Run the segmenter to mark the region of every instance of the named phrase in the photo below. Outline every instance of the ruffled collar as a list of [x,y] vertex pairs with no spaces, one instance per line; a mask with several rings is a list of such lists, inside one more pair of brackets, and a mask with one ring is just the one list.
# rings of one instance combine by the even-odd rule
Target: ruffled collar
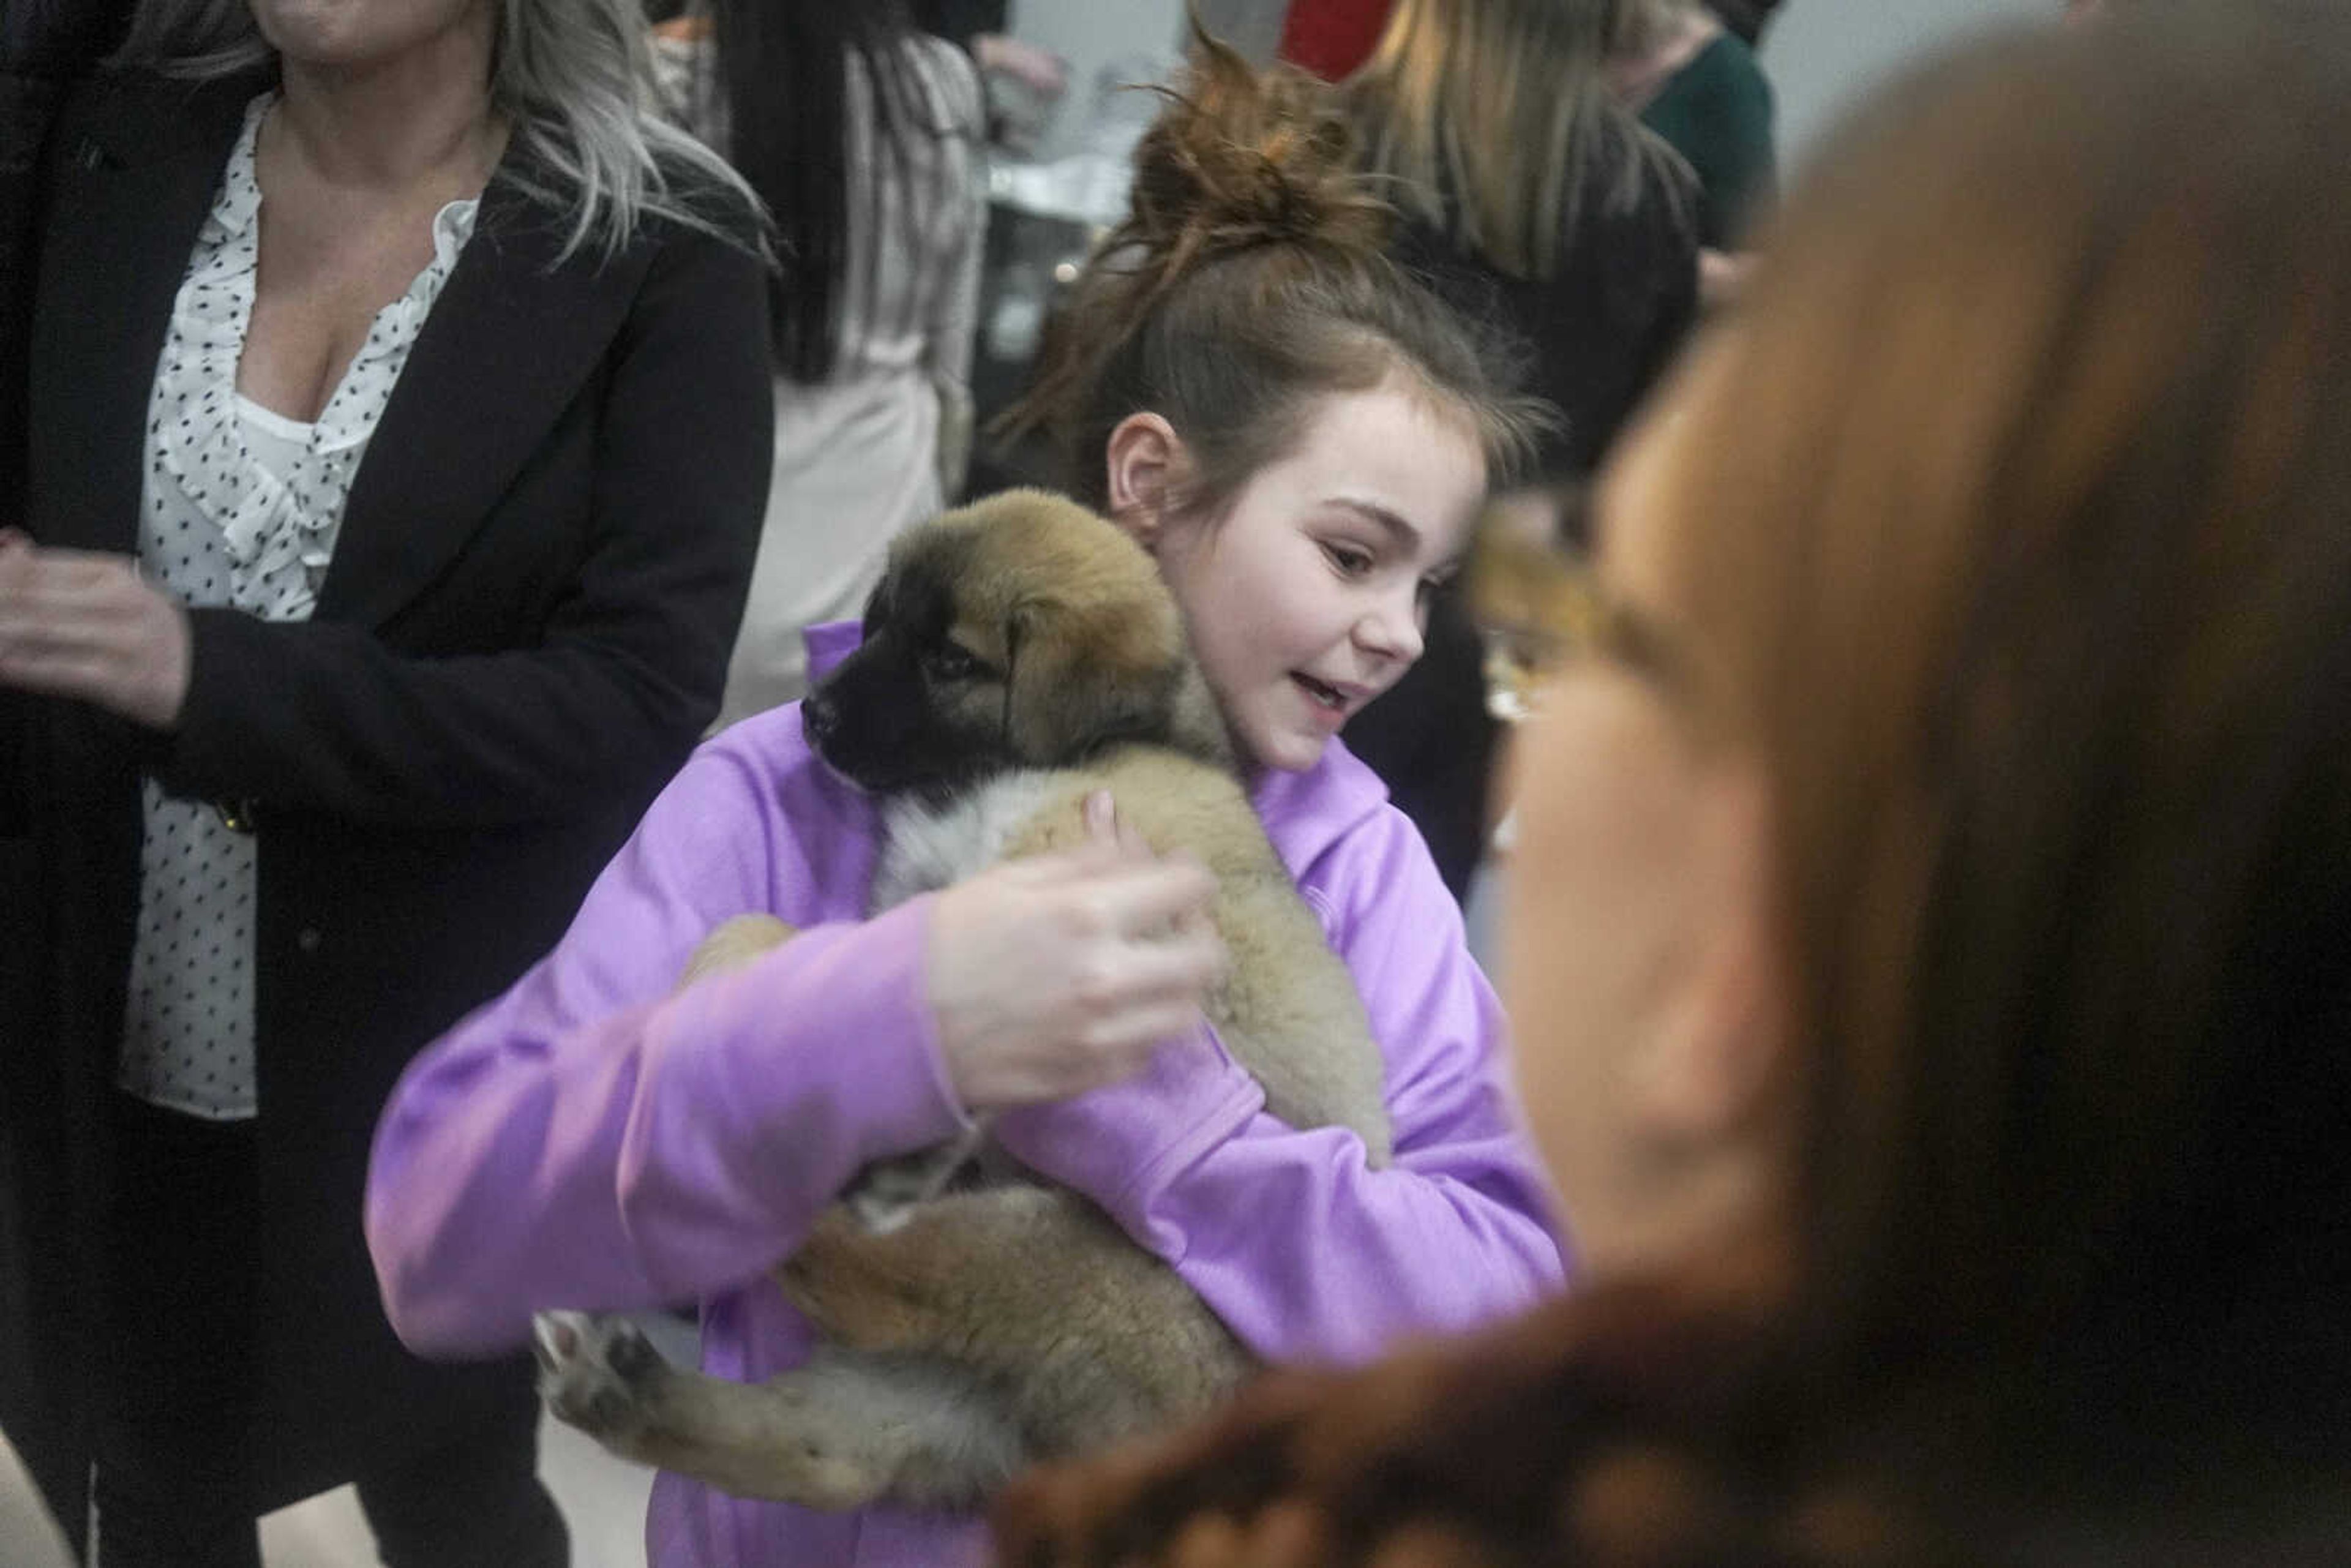
[[221,529],[230,559],[230,603],[270,620],[307,617],[327,571],[352,477],[424,319],[474,229],[478,200],[446,203],[433,219],[434,256],[402,295],[383,307],[287,473],[276,474],[252,460],[235,409],[235,379],[254,303],[261,194],[254,169],[258,130],[277,95],[258,95],[249,106],[176,301],[152,415],[158,458],[193,504]]

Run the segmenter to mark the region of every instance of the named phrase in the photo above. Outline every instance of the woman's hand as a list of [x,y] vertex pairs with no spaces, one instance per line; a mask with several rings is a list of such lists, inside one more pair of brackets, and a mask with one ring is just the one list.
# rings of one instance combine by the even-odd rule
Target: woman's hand
[[1061,56],[1004,34],[979,34],[972,39],[974,60],[982,71],[1014,78],[1045,100],[1058,99],[1067,88],[1067,62]]
[[161,731],[175,728],[190,685],[191,635],[184,606],[141,579],[131,557],[39,547],[17,530],[0,530],[0,685],[50,695],[78,699]]
[[1008,862],[937,895],[927,964],[928,994],[947,1071],[962,1104],[976,1112],[1065,1098],[1130,1075],[1143,1067],[1157,1046],[1193,1027],[1206,994],[1223,976],[1226,954],[1207,916],[1215,879],[1195,862],[1155,857],[1135,834],[1117,827],[1107,793],[1098,793],[1085,806],[1093,841],[1079,852]]

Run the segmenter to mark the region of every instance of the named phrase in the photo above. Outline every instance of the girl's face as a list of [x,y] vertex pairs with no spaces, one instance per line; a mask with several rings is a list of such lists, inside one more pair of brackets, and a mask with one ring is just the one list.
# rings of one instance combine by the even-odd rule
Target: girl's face
[[1292,451],[1257,472],[1221,518],[1160,519],[1155,507],[1119,506],[1118,437],[1113,441],[1113,496],[1122,519],[1150,547],[1186,615],[1196,654],[1248,761],[1289,771],[1311,768],[1346,721],[1395,683],[1420,654],[1427,591],[1453,570],[1486,489],[1483,455],[1468,421],[1433,406],[1425,393],[1394,380],[1368,392],[1329,395],[1317,403]]

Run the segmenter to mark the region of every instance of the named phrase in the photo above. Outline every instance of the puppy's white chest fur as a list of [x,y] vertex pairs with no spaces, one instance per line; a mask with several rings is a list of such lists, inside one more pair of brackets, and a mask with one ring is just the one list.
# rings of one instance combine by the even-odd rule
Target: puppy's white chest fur
[[893,800],[883,808],[883,844],[871,892],[872,914],[878,914],[923,893],[946,888],[998,862],[1009,838],[1036,817],[1069,782],[1064,776],[1042,769],[1005,773],[973,789],[944,807],[934,807],[906,797]]

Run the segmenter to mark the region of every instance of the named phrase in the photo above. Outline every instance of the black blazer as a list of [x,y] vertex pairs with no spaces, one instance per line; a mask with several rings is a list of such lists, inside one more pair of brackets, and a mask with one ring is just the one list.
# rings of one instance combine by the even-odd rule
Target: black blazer
[[[179,796],[249,803],[260,840],[256,986],[267,1333],[263,1507],[303,1496],[411,1448],[517,1375],[425,1367],[398,1348],[382,1319],[360,1230],[360,1194],[374,1118],[408,1057],[552,946],[590,881],[716,712],[762,518],[772,433],[764,277],[748,250],[655,221],[616,255],[560,255],[567,225],[502,176],[486,192],[475,233],[423,329],[354,481],[334,558],[309,622],[268,624],[231,610],[194,611],[192,687],[176,733],[155,736],[76,705],[0,693],[0,1420],[78,1530],[99,1277],[87,1244],[108,1185],[103,1124],[135,918],[142,772]],[[256,78],[192,86],[110,75],[78,92],[53,134],[29,378],[27,525],[40,543],[129,553],[136,548],[148,399],[174,296]]]

